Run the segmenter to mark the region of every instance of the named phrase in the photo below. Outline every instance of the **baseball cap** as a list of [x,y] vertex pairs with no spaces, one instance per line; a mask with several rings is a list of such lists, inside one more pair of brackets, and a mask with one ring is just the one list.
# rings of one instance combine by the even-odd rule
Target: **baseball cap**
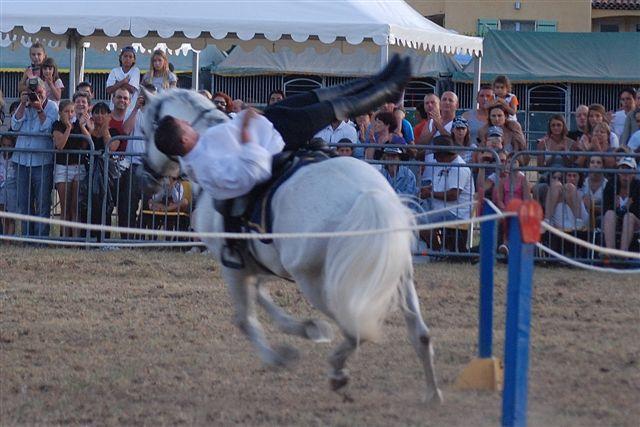
[[618,167],[622,166],[626,166],[632,169],[636,169],[637,168],[637,164],[634,158],[630,157],[622,157],[617,161],[617,165]]
[[383,152],[385,153],[392,154],[396,154],[400,155],[404,153],[403,152],[401,148],[397,147],[386,147],[388,148],[384,148]]
[[497,136],[502,137],[504,133],[502,128],[498,126],[490,126],[488,130],[488,136]]
[[465,118],[461,117],[457,117],[453,120],[452,124],[452,128],[468,128],[469,126],[468,122]]

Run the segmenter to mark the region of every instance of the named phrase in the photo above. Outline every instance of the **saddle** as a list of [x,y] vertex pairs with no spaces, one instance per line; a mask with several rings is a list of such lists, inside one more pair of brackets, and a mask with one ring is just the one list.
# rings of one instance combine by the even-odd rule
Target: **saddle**
[[[324,147],[308,147],[302,150],[281,152],[273,156],[272,163],[272,175],[270,179],[258,185],[248,194],[234,199],[222,200],[214,200],[214,207],[224,218],[224,226],[225,232],[243,232],[254,231],[262,233],[272,233],[273,215],[271,207],[271,201],[276,191],[283,183],[304,166],[324,161],[336,156],[334,152]],[[221,261],[225,267],[240,269],[244,268],[244,255],[246,251],[245,241],[240,239],[228,239],[222,252]],[[273,239],[260,239],[264,244],[272,244]]]

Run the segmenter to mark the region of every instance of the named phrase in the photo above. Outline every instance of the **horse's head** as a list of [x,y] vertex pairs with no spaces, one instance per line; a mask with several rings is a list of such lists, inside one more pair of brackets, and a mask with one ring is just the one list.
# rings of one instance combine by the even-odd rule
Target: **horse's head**
[[140,171],[140,180],[148,192],[157,189],[162,177],[178,173],[179,163],[177,158],[170,157],[162,153],[156,146],[154,139],[157,123],[165,116],[170,115],[190,122],[196,131],[203,132],[208,128],[226,121],[228,117],[216,108],[211,101],[194,91],[179,89],[172,89],[156,95],[151,94],[141,87],[142,95],[146,100],[146,104],[143,125],[143,129],[146,145],[144,160],[144,171]]

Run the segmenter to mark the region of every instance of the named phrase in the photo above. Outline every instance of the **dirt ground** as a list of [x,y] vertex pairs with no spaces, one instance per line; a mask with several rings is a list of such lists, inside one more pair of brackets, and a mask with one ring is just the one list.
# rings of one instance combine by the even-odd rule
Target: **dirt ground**
[[[206,256],[154,251],[84,251],[0,247],[0,425],[64,424],[103,425],[368,425],[490,426],[499,425],[502,398],[498,393],[456,391],[452,385],[457,375],[476,352],[478,279],[477,266],[443,263],[416,265],[417,286],[425,318],[434,333],[437,371],[446,403],[433,409],[422,404],[424,377],[406,335],[403,320],[397,312],[387,321],[385,342],[365,345],[348,361],[352,376],[348,391],[351,400],[329,390],[326,359],[333,344],[316,344],[283,335],[268,327],[272,342],[294,344],[301,352],[300,362],[290,371],[264,368],[240,332],[231,324],[232,308],[215,262]],[[529,426],[637,426],[640,415],[640,278],[557,268],[535,268],[529,400]],[[270,287],[277,302],[299,317],[317,316],[291,283],[277,282]],[[502,265],[496,270],[495,351],[499,357],[503,353],[505,269]]]

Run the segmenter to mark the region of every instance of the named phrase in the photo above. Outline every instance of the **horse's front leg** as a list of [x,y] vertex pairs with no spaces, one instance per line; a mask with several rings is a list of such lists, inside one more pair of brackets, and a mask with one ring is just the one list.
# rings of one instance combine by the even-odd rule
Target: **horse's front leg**
[[329,362],[331,366],[331,371],[329,375],[330,383],[332,390],[336,391],[347,385],[349,380],[349,376],[348,371],[345,367],[348,357],[354,352],[357,347],[357,343],[355,339],[345,335],[345,339],[332,353],[329,358]]
[[415,349],[422,364],[426,376],[427,388],[426,400],[430,403],[442,403],[442,394],[437,384],[433,358],[434,358],[434,352],[429,331],[421,315],[419,303],[412,278],[405,280],[405,305],[403,306],[406,323],[410,339]]
[[259,356],[264,363],[271,366],[286,366],[298,359],[298,353],[294,348],[286,346],[274,348],[270,345],[265,335],[257,316],[255,304],[257,289],[257,277],[244,273],[243,270],[235,270],[223,268],[223,274],[234,303],[236,311],[235,316],[235,322],[242,332],[247,336],[258,352]]
[[301,321],[288,314],[277,305],[273,301],[267,289],[258,283],[258,302],[267,312],[282,332],[311,340],[315,342],[330,342],[333,337],[333,332],[328,322],[320,319],[309,319]]

